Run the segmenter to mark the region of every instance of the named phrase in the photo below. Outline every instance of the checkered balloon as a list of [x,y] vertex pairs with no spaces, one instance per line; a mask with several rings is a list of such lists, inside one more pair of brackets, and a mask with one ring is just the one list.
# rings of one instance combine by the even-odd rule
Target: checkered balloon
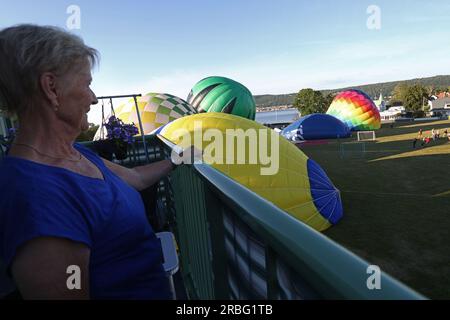
[[[169,94],[155,93],[149,93],[137,98],[138,107],[143,126],[144,134],[149,134],[157,128],[183,116],[197,113],[196,109],[182,99]],[[128,102],[118,107],[115,111],[116,117],[121,119],[125,123],[134,123],[140,130],[134,99],[130,99]]]

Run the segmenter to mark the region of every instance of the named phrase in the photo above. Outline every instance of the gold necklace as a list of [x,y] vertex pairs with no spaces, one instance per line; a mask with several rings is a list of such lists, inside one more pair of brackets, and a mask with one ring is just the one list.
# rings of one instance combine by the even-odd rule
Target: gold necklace
[[63,157],[57,157],[46,154],[39,151],[39,150],[32,146],[27,144],[19,143],[13,143],[13,145],[24,146],[30,148],[40,155],[55,159],[65,160],[73,162],[78,162],[82,159],[82,155],[79,151],[79,159],[70,159]]

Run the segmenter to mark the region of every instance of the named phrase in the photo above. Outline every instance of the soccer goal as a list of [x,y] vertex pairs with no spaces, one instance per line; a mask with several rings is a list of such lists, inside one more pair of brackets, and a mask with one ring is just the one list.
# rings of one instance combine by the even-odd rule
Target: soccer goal
[[357,141],[372,141],[376,140],[376,138],[375,131],[358,131],[357,134]]

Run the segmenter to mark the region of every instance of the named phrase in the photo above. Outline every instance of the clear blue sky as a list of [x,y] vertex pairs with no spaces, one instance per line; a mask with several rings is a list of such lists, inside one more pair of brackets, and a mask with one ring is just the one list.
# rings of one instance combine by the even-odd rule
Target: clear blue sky
[[[87,44],[99,50],[101,54],[101,65],[94,72],[93,88],[98,95],[156,92],[167,92],[185,98],[193,84],[204,77],[212,75],[228,76],[246,85],[254,94],[295,92],[304,87],[323,89],[444,74],[450,74],[450,1],[446,0],[369,0],[319,0],[315,1],[297,0],[168,0],[164,1],[44,0],[0,0],[0,28],[20,23],[50,24],[66,28],[66,20],[71,16],[65,12],[69,5],[78,5],[81,11],[81,29],[73,31],[84,39]],[[370,15],[366,11],[369,5],[377,5],[381,11],[381,30],[369,30],[366,23]],[[98,112],[93,110],[91,121],[98,122]]]

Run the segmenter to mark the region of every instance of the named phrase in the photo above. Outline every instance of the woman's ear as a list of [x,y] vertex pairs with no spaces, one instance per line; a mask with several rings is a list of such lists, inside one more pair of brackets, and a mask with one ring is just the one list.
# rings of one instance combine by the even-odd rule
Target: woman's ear
[[45,98],[50,102],[52,107],[57,111],[59,104],[57,92],[56,87],[56,77],[53,73],[49,72],[44,72],[40,77],[40,85]]

